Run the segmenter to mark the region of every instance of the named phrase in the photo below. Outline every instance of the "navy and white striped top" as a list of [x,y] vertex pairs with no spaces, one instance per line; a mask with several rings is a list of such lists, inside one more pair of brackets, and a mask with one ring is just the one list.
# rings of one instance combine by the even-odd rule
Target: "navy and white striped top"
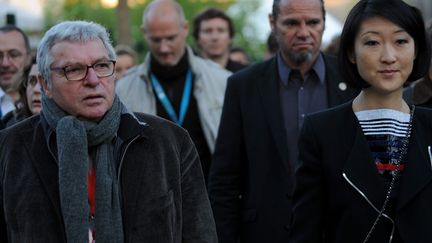
[[[355,113],[365,136],[368,142],[376,168],[381,177],[386,188],[387,189],[396,170],[399,169],[401,174],[405,168],[407,161],[403,158],[398,169],[397,164],[399,162],[401,150],[405,138],[408,134],[410,119],[410,114],[390,109],[375,109],[373,110],[367,110],[356,112]],[[393,199],[396,196],[399,186],[396,182],[393,195]]]

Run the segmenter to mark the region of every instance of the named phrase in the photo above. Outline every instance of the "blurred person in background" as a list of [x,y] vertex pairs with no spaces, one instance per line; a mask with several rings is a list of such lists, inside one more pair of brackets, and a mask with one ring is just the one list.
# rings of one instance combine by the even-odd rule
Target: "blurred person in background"
[[15,109],[14,103],[20,98],[19,93],[12,88],[12,86],[17,87],[21,79],[24,69],[31,63],[31,56],[29,40],[27,35],[19,28],[13,25],[6,25],[0,28],[0,117],[4,116],[7,113]]
[[[408,85],[404,90],[404,96],[403,96],[407,103],[425,107],[432,108],[432,61],[428,71],[424,77]],[[432,19],[429,19],[426,24],[426,33],[429,39],[432,40]]]
[[250,64],[251,62],[251,60],[248,54],[244,48],[238,47],[232,47],[230,50],[230,60],[241,63],[242,64],[246,66]]
[[340,35],[336,35],[338,36],[333,37],[331,41],[323,51],[325,53],[329,55],[331,55],[338,56],[340,43]]
[[8,127],[35,114],[39,114],[42,108],[41,99],[41,87],[37,77],[39,73],[38,69],[35,56],[32,60],[32,64],[24,70],[23,76],[18,86],[18,92],[20,95],[20,99],[15,103],[16,109],[6,114],[2,119],[3,123]]
[[264,55],[264,60],[267,60],[271,58],[275,55],[276,55],[279,50],[279,45],[276,39],[275,35],[273,31],[271,31],[267,39],[266,44],[266,51]]
[[124,78],[118,81],[116,88],[117,93],[128,109],[137,112],[143,112],[160,116],[176,123],[188,131],[194,142],[199,154],[205,179],[207,179],[221,114],[227,79],[232,73],[212,61],[196,56],[186,42],[189,29],[189,25],[184,16],[184,12],[179,3],[173,0],[155,0],[150,3],[144,11],[143,18],[142,30],[150,51],[145,57],[144,62],[132,68]]
[[193,36],[200,50],[200,53],[202,57],[209,59],[217,63],[231,72],[235,72],[245,67],[245,65],[239,62],[230,59],[230,50],[235,33],[233,22],[229,16],[225,14],[225,12],[216,8],[208,8],[194,17]]
[[125,75],[128,70],[134,66],[135,66],[136,62],[137,55],[135,51],[130,47],[126,45],[117,45],[115,48],[116,54],[117,56],[116,63],[115,67],[116,77],[117,80],[121,79]]

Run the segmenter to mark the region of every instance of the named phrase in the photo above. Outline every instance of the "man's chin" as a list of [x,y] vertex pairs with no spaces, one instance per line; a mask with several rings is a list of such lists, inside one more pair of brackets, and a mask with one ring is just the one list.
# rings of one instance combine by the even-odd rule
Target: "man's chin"
[[4,89],[7,87],[10,87],[12,85],[13,81],[14,80],[10,77],[6,76],[1,76],[0,74],[0,87]]
[[180,61],[172,57],[159,57],[155,59],[159,62],[160,65],[168,67],[172,67],[176,65]]
[[289,55],[290,60],[295,63],[300,64],[311,61],[313,56],[312,52],[308,51],[303,52],[291,53]]

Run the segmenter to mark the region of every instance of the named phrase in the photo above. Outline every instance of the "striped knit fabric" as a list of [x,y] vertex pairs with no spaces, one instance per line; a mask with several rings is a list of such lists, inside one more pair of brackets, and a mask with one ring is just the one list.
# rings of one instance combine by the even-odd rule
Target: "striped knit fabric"
[[[401,149],[405,138],[408,132],[410,119],[410,114],[390,109],[376,109],[374,110],[368,110],[357,112],[355,113],[365,136],[369,144],[373,159],[378,172],[381,175],[385,188],[388,188],[395,170],[398,169],[397,164],[399,162]],[[401,174],[402,174],[407,162],[404,157],[400,164],[399,169]],[[392,197],[392,198],[396,197],[400,183],[396,183]]]

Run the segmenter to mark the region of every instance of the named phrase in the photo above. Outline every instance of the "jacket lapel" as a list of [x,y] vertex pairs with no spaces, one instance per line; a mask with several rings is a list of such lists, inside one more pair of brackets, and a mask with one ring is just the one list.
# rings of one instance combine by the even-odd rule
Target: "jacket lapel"
[[430,157],[428,153],[428,146],[432,146],[432,144],[428,144],[422,140],[422,131],[428,131],[414,125],[416,123],[414,119],[413,128],[411,139],[408,150],[409,152],[408,157],[406,163],[406,169],[403,174],[401,178],[401,185],[397,208],[400,209],[405,205],[429,183],[431,182],[432,178],[432,162]]
[[[150,128],[148,124],[137,118],[141,114],[137,113],[132,114],[126,113],[121,115],[121,122],[118,131],[118,135],[116,147],[117,155],[116,157],[122,168],[117,169],[120,171],[119,180],[122,199],[122,205],[123,215],[126,220],[125,222],[136,222],[136,209],[140,202],[138,199],[139,197],[139,192],[142,191],[142,186],[145,182],[144,173],[146,163],[142,161],[150,161],[150,158],[153,153],[147,151],[142,151],[142,148],[150,148],[152,147],[148,144],[149,140],[145,134],[145,130]],[[140,157],[135,157],[134,160],[121,161],[127,152],[135,153],[128,150],[135,150],[136,148],[131,145],[139,140],[144,145],[139,148],[141,148]],[[133,229],[129,225],[125,225],[126,233]],[[129,163],[133,164],[132,166],[127,164]]]
[[[59,221],[62,222],[62,214],[60,208],[60,198],[58,188],[58,166],[54,158],[48,148],[43,130],[40,124],[35,129],[35,134],[31,133],[24,133],[23,136],[25,138],[29,138],[34,136],[34,139],[26,139],[25,142],[26,146],[30,151],[34,158],[32,161],[42,183],[45,188]],[[40,141],[38,142],[32,142],[34,141]]]
[[291,167],[288,163],[288,146],[286,138],[286,133],[283,122],[283,118],[281,108],[279,92],[279,83],[276,58],[272,58],[264,69],[260,78],[259,76],[259,82],[258,88],[261,95],[262,103],[263,104],[265,117],[267,118],[269,126],[280,156],[284,162],[284,165],[289,172]]
[[332,107],[338,105],[347,101],[354,97],[354,94],[350,90],[347,83],[342,81],[342,79],[336,69],[337,65],[335,59],[324,55],[324,59],[326,68],[326,77],[327,91],[328,103],[329,107]]
[[353,121],[345,121],[349,124],[357,124],[356,129],[351,134],[354,140],[353,146],[348,158],[344,166],[343,171],[346,182],[363,197],[368,200],[377,208],[381,208],[385,198],[385,191],[384,186],[374,165],[369,146],[360,126],[353,113]]

